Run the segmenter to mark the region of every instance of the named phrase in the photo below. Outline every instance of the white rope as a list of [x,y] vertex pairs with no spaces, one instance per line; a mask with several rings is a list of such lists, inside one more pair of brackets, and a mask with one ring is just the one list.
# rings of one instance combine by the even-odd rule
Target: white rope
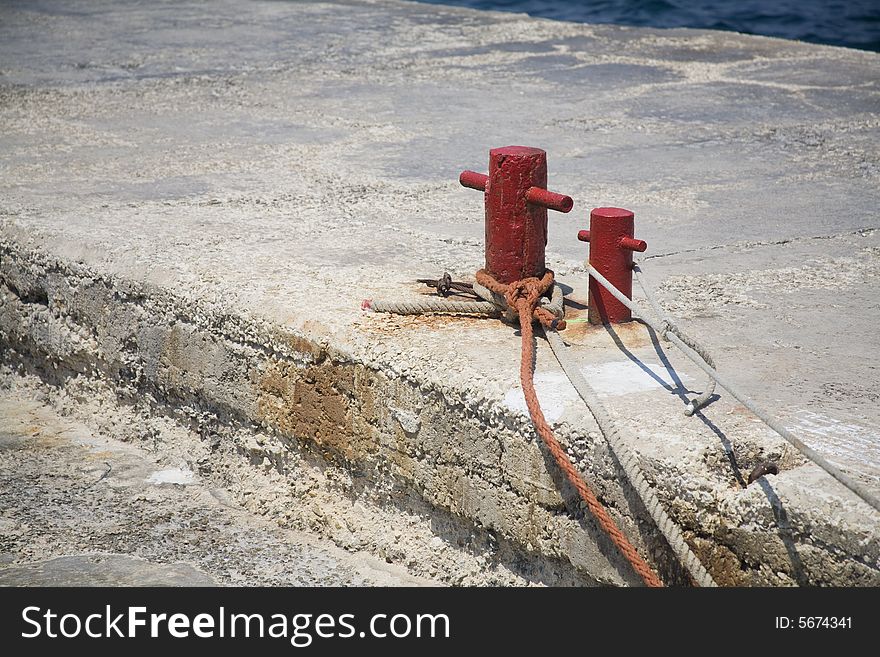
[[[651,517],[667,541],[673,552],[699,586],[710,587],[718,586],[687,544],[680,530],[663,508],[661,502],[645,478],[636,456],[619,437],[619,430],[606,410],[582,376],[563,353],[564,345],[556,331],[545,331],[547,339],[562,368],[592,414],[626,476]],[[365,304],[365,308],[378,312],[388,312],[400,314],[418,314],[430,312],[476,312],[459,309],[476,307],[482,311],[484,305],[489,307],[495,315],[508,311],[504,297],[493,292],[475,282],[473,290],[487,301],[481,302],[461,302],[435,299],[395,302],[373,301]],[[540,305],[559,318],[564,317],[564,297],[561,286],[554,283],[550,298],[542,297]]]
[[[479,315],[495,317],[508,313],[514,313],[508,318],[516,319],[516,313],[508,310],[504,297],[490,291],[477,283],[473,283],[474,292],[484,299],[484,301],[467,301],[426,297],[418,299],[397,301],[377,300],[365,300],[362,305],[363,310],[380,313],[388,313],[404,315],[416,315],[434,313],[449,313]],[[539,305],[560,318],[564,315],[562,287],[554,283],[550,298],[543,296]]]
[[397,301],[387,301],[381,300],[365,301],[363,306],[364,310],[382,313],[390,313],[404,315],[416,315],[434,313],[453,313],[491,316],[496,317],[501,314],[498,308],[492,303],[484,301],[461,301],[455,300],[426,298],[417,300]]
[[[660,326],[665,327],[666,331],[660,332],[662,339],[667,339],[670,332],[676,335],[686,344],[696,351],[700,356],[710,367],[715,368],[715,362],[706,348],[681,330],[673,321],[660,305],[652,291],[646,285],[640,275],[642,271],[638,264],[633,264],[633,270],[634,274],[648,301],[660,322]],[[715,393],[716,382],[710,375],[704,392],[699,395],[689,402],[684,411],[685,415],[690,417],[698,410],[706,405]]]
[[819,454],[796,437],[777,420],[754,402],[735,385],[720,374],[701,357],[699,353],[689,346],[677,335],[661,326],[654,325],[638,305],[628,298],[591,265],[587,264],[588,273],[617,299],[675,345],[691,360],[766,424],[796,448],[805,456],[860,498],[876,510],[880,511],[880,499],[861,484],[845,474]]
[[667,541],[673,552],[698,585],[704,587],[716,587],[717,584],[688,545],[680,529],[666,512],[654,490],[645,478],[636,456],[621,438],[619,428],[587,382],[565,352],[566,348],[562,339],[555,331],[545,330],[545,334],[552,350],[565,373],[595,419],[600,430],[632,486],[642,501],[649,514]]

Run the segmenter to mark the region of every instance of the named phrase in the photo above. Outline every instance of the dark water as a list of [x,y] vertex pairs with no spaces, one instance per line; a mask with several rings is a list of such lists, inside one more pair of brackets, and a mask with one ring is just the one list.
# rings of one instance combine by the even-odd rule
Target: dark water
[[684,27],[726,30],[876,51],[880,51],[880,0],[594,0],[421,0],[432,3],[526,13],[533,16],[587,23],[615,23],[625,25],[667,28]]

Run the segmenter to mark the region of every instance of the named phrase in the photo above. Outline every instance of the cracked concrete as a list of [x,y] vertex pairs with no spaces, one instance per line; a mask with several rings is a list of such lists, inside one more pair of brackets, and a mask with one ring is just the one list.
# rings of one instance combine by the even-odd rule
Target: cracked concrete
[[[636,211],[637,236],[648,241],[645,275],[691,332],[704,337],[720,367],[800,435],[872,487],[879,483],[877,367],[868,356],[877,351],[878,184],[878,54],[725,33],[590,26],[384,0],[377,2],[273,3],[155,6],[72,3],[64,13],[42,2],[4,5],[0,25],[0,114],[4,126],[0,172],[0,342],[6,364],[57,389],[46,397],[102,431],[145,445],[181,441],[248,509],[404,564],[412,573],[453,583],[634,583],[630,574],[574,505],[514,402],[519,339],[502,323],[463,319],[361,316],[360,299],[418,294],[414,278],[448,272],[466,279],[482,264],[482,208],[478,195],[457,185],[459,170],[484,168],[488,148],[513,143],[541,146],[549,152],[550,187],[575,198],[575,211],[551,218],[547,261],[583,304],[585,246],[574,239],[592,206],[617,205]],[[607,398],[664,501],[714,575],[725,584],[878,584],[877,517],[723,396],[695,420],[681,416],[683,389],[700,389],[702,378],[674,353],[667,357],[638,325],[612,335],[573,324],[565,336],[582,367],[653,381]],[[684,580],[617,476],[615,466],[577,401],[560,396],[559,369],[541,344],[537,360],[542,401],[558,407],[557,432],[617,518],[673,584]],[[781,460],[783,473],[743,490],[741,472],[770,456]],[[437,532],[444,549],[391,548],[423,530]],[[320,499],[344,524],[309,511],[307,490],[338,495]],[[271,477],[272,485],[225,475],[241,462]],[[105,419],[128,408],[148,431]],[[362,519],[387,512],[391,535]],[[348,516],[356,503],[371,511]]]

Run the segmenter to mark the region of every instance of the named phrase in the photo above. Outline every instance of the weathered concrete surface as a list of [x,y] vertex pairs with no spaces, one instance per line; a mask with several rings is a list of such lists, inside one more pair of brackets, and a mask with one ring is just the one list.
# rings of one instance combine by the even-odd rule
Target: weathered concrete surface
[[[121,398],[151,428],[115,427],[132,440],[147,441],[162,415],[224,448],[213,476],[254,510],[374,551],[386,549],[369,522],[335,529],[302,505],[311,469],[333,472],[331,488],[372,510],[432,519],[448,557],[407,562],[406,551],[390,559],[454,582],[634,582],[588,519],[578,523],[566,510],[557,477],[518,408],[518,336],[497,321],[360,316],[361,298],[415,294],[414,278],[443,272],[469,277],[482,263],[482,211],[478,195],[455,182],[461,168],[484,168],[488,148],[513,143],[541,146],[549,152],[551,188],[575,197],[575,211],[551,218],[548,264],[582,296],[585,246],[574,239],[594,205],[620,205],[636,211],[637,236],[650,242],[645,268],[673,311],[712,347],[719,366],[805,438],[875,488],[880,480],[876,350],[878,228],[878,54],[723,33],[596,27],[388,1],[368,3],[272,3],[154,6],[90,3],[6,5],[0,12],[0,119],[3,123],[0,343],[6,361],[57,386],[97,424],[103,422],[86,401]],[[643,329],[627,328],[618,338],[580,327],[565,334],[594,380],[607,382],[608,404],[625,419],[650,477],[714,575],[725,584],[880,584],[878,516],[811,465],[806,466],[778,439],[725,397],[696,420],[682,417],[676,377],[698,390],[702,379],[675,354],[667,364]],[[539,393],[573,454],[629,533],[652,550],[669,580],[682,581],[635,503],[618,483],[616,468],[543,345],[537,358]],[[267,489],[228,477],[237,454],[263,464],[284,484]],[[783,473],[744,490],[738,481],[761,457],[780,457]]]
[[164,450],[151,451],[99,435],[80,422],[59,415],[46,405],[41,389],[17,380],[15,388],[0,391],[0,586],[77,586],[336,585],[422,585],[431,582],[410,577],[402,567],[388,564],[362,552],[352,555],[327,541],[284,529],[237,506],[224,491],[211,487],[204,476],[205,464],[189,464]]

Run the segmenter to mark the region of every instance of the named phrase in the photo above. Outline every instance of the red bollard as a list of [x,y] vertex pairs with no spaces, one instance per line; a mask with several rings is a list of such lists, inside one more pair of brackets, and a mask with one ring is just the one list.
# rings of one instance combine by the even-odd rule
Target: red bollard
[[[632,299],[632,281],[633,251],[643,252],[648,248],[645,241],[634,239],[634,214],[630,211],[619,208],[595,208],[590,214],[590,230],[583,230],[578,233],[578,240],[590,243],[589,263],[604,276],[628,298]],[[631,311],[595,280],[591,276],[589,284],[589,322],[595,324],[627,322],[631,320]]]
[[485,208],[486,270],[499,282],[505,284],[528,277],[542,277],[546,270],[544,257],[547,238],[547,208],[568,213],[574,204],[570,197],[546,190],[547,178],[546,152],[540,149],[520,146],[510,146],[490,150],[489,176],[466,170],[460,176],[460,182],[464,187],[485,191]]

